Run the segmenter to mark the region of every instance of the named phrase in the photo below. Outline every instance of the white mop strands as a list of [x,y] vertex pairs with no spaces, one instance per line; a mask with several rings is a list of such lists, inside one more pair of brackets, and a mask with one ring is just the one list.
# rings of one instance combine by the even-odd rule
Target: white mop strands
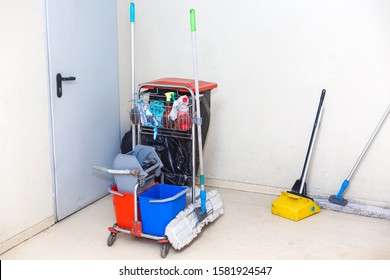
[[390,207],[380,207],[357,202],[349,201],[347,205],[343,206],[332,203],[329,203],[327,198],[318,197],[314,197],[314,199],[317,203],[321,209],[332,210],[332,211],[358,215],[363,216],[377,218],[386,219],[390,220]]
[[219,194],[216,190],[214,190],[206,193],[206,203],[207,217],[203,220],[199,222],[198,218],[195,212],[195,208],[202,206],[199,198],[194,203],[189,205],[186,209],[180,212],[166,227],[165,234],[174,249],[179,250],[188,244],[194,239],[195,239],[205,225],[212,222],[217,219],[221,215],[223,215],[223,206],[221,198]]

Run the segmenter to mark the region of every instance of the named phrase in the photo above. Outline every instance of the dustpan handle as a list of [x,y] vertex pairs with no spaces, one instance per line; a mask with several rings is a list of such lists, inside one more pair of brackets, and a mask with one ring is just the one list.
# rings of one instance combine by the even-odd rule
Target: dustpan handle
[[309,145],[304,164],[301,176],[301,184],[299,192],[300,193],[302,194],[303,192],[304,185],[307,172],[307,170],[310,160],[313,148],[313,145],[316,137],[317,131],[321,117],[323,109],[323,102],[325,97],[326,91],[327,90],[323,89],[321,95],[318,107],[314,124],[310,140]]

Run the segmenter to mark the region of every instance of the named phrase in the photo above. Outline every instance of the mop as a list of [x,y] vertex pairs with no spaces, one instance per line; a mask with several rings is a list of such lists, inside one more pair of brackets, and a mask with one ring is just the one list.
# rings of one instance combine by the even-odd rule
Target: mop
[[216,220],[219,216],[223,214],[223,207],[221,198],[218,192],[215,190],[209,192],[205,192],[203,162],[202,133],[201,128],[202,121],[200,113],[199,85],[197,69],[198,69],[196,52],[196,30],[195,9],[190,9],[190,16],[192,40],[195,88],[196,112],[196,118],[194,122],[197,126],[199,161],[200,183],[200,198],[190,205],[184,210],[179,213],[166,227],[165,234],[175,250],[179,250],[191,242],[201,231],[204,226]]
[[349,185],[351,179],[357,168],[363,157],[366,153],[369,147],[380,128],[388,114],[390,110],[390,106],[389,106],[380,121],[369,139],[369,140],[363,150],[358,159],[354,165],[348,176],[343,182],[341,187],[337,195],[333,195],[329,197],[329,201],[335,204],[336,204],[344,206],[349,202],[347,200],[343,198],[343,195]]
[[375,206],[367,205],[357,202],[348,202],[348,200],[344,199],[343,195],[347,189],[350,183],[350,181],[357,168],[375,137],[390,111],[390,104],[385,112],[368,141],[360,155],[358,159],[355,163],[347,178],[343,182],[341,186],[337,195],[332,195],[327,199],[322,198],[320,197],[315,199],[321,208],[335,211],[364,216],[377,218],[390,219],[390,209]]
[[132,134],[132,147],[134,151],[136,144],[136,127],[140,122],[140,116],[141,116],[139,108],[137,102],[136,104],[136,99],[137,93],[136,95],[135,74],[135,42],[134,38],[135,36],[134,32],[135,18],[135,7],[134,2],[130,3],[130,17],[131,39],[131,69],[132,99],[132,107],[130,113],[130,119],[132,123],[132,128],[131,126]]

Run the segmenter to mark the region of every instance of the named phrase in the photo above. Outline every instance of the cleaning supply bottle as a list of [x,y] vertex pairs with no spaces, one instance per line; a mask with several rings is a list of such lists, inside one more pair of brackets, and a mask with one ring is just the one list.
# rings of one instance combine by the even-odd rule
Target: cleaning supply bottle
[[143,101],[140,97],[137,102],[138,102],[138,104],[140,112],[140,121],[141,125],[146,125],[146,124],[148,121],[147,117],[147,113],[149,109],[148,103],[143,102]]
[[166,128],[170,128],[170,129],[174,128],[175,124],[169,117],[170,112],[171,114],[172,108],[172,99],[174,102],[175,98],[175,92],[166,92],[165,95],[166,96],[165,109],[162,120],[163,122],[163,127]]
[[189,98],[186,96],[182,96],[180,97],[181,99],[178,108],[177,117],[177,121],[176,128],[180,130],[186,131],[190,129],[192,125],[192,120],[189,114]]
[[178,108],[180,104],[181,100],[181,97],[178,98],[178,99],[173,102],[173,105],[168,116],[169,120],[173,122],[174,124],[175,122],[175,127],[173,128],[176,128],[176,123],[178,112]]

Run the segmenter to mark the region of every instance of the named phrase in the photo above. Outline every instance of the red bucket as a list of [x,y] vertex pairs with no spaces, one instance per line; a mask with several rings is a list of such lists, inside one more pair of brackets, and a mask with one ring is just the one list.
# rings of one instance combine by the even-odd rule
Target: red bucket
[[[115,213],[116,218],[116,222],[119,227],[126,229],[132,229],[132,223],[134,220],[134,195],[131,193],[119,192],[117,186],[112,186],[111,189],[112,190],[111,194],[112,194]],[[139,204],[138,207],[138,217],[140,216],[139,213]],[[137,220],[140,221],[140,219]]]

